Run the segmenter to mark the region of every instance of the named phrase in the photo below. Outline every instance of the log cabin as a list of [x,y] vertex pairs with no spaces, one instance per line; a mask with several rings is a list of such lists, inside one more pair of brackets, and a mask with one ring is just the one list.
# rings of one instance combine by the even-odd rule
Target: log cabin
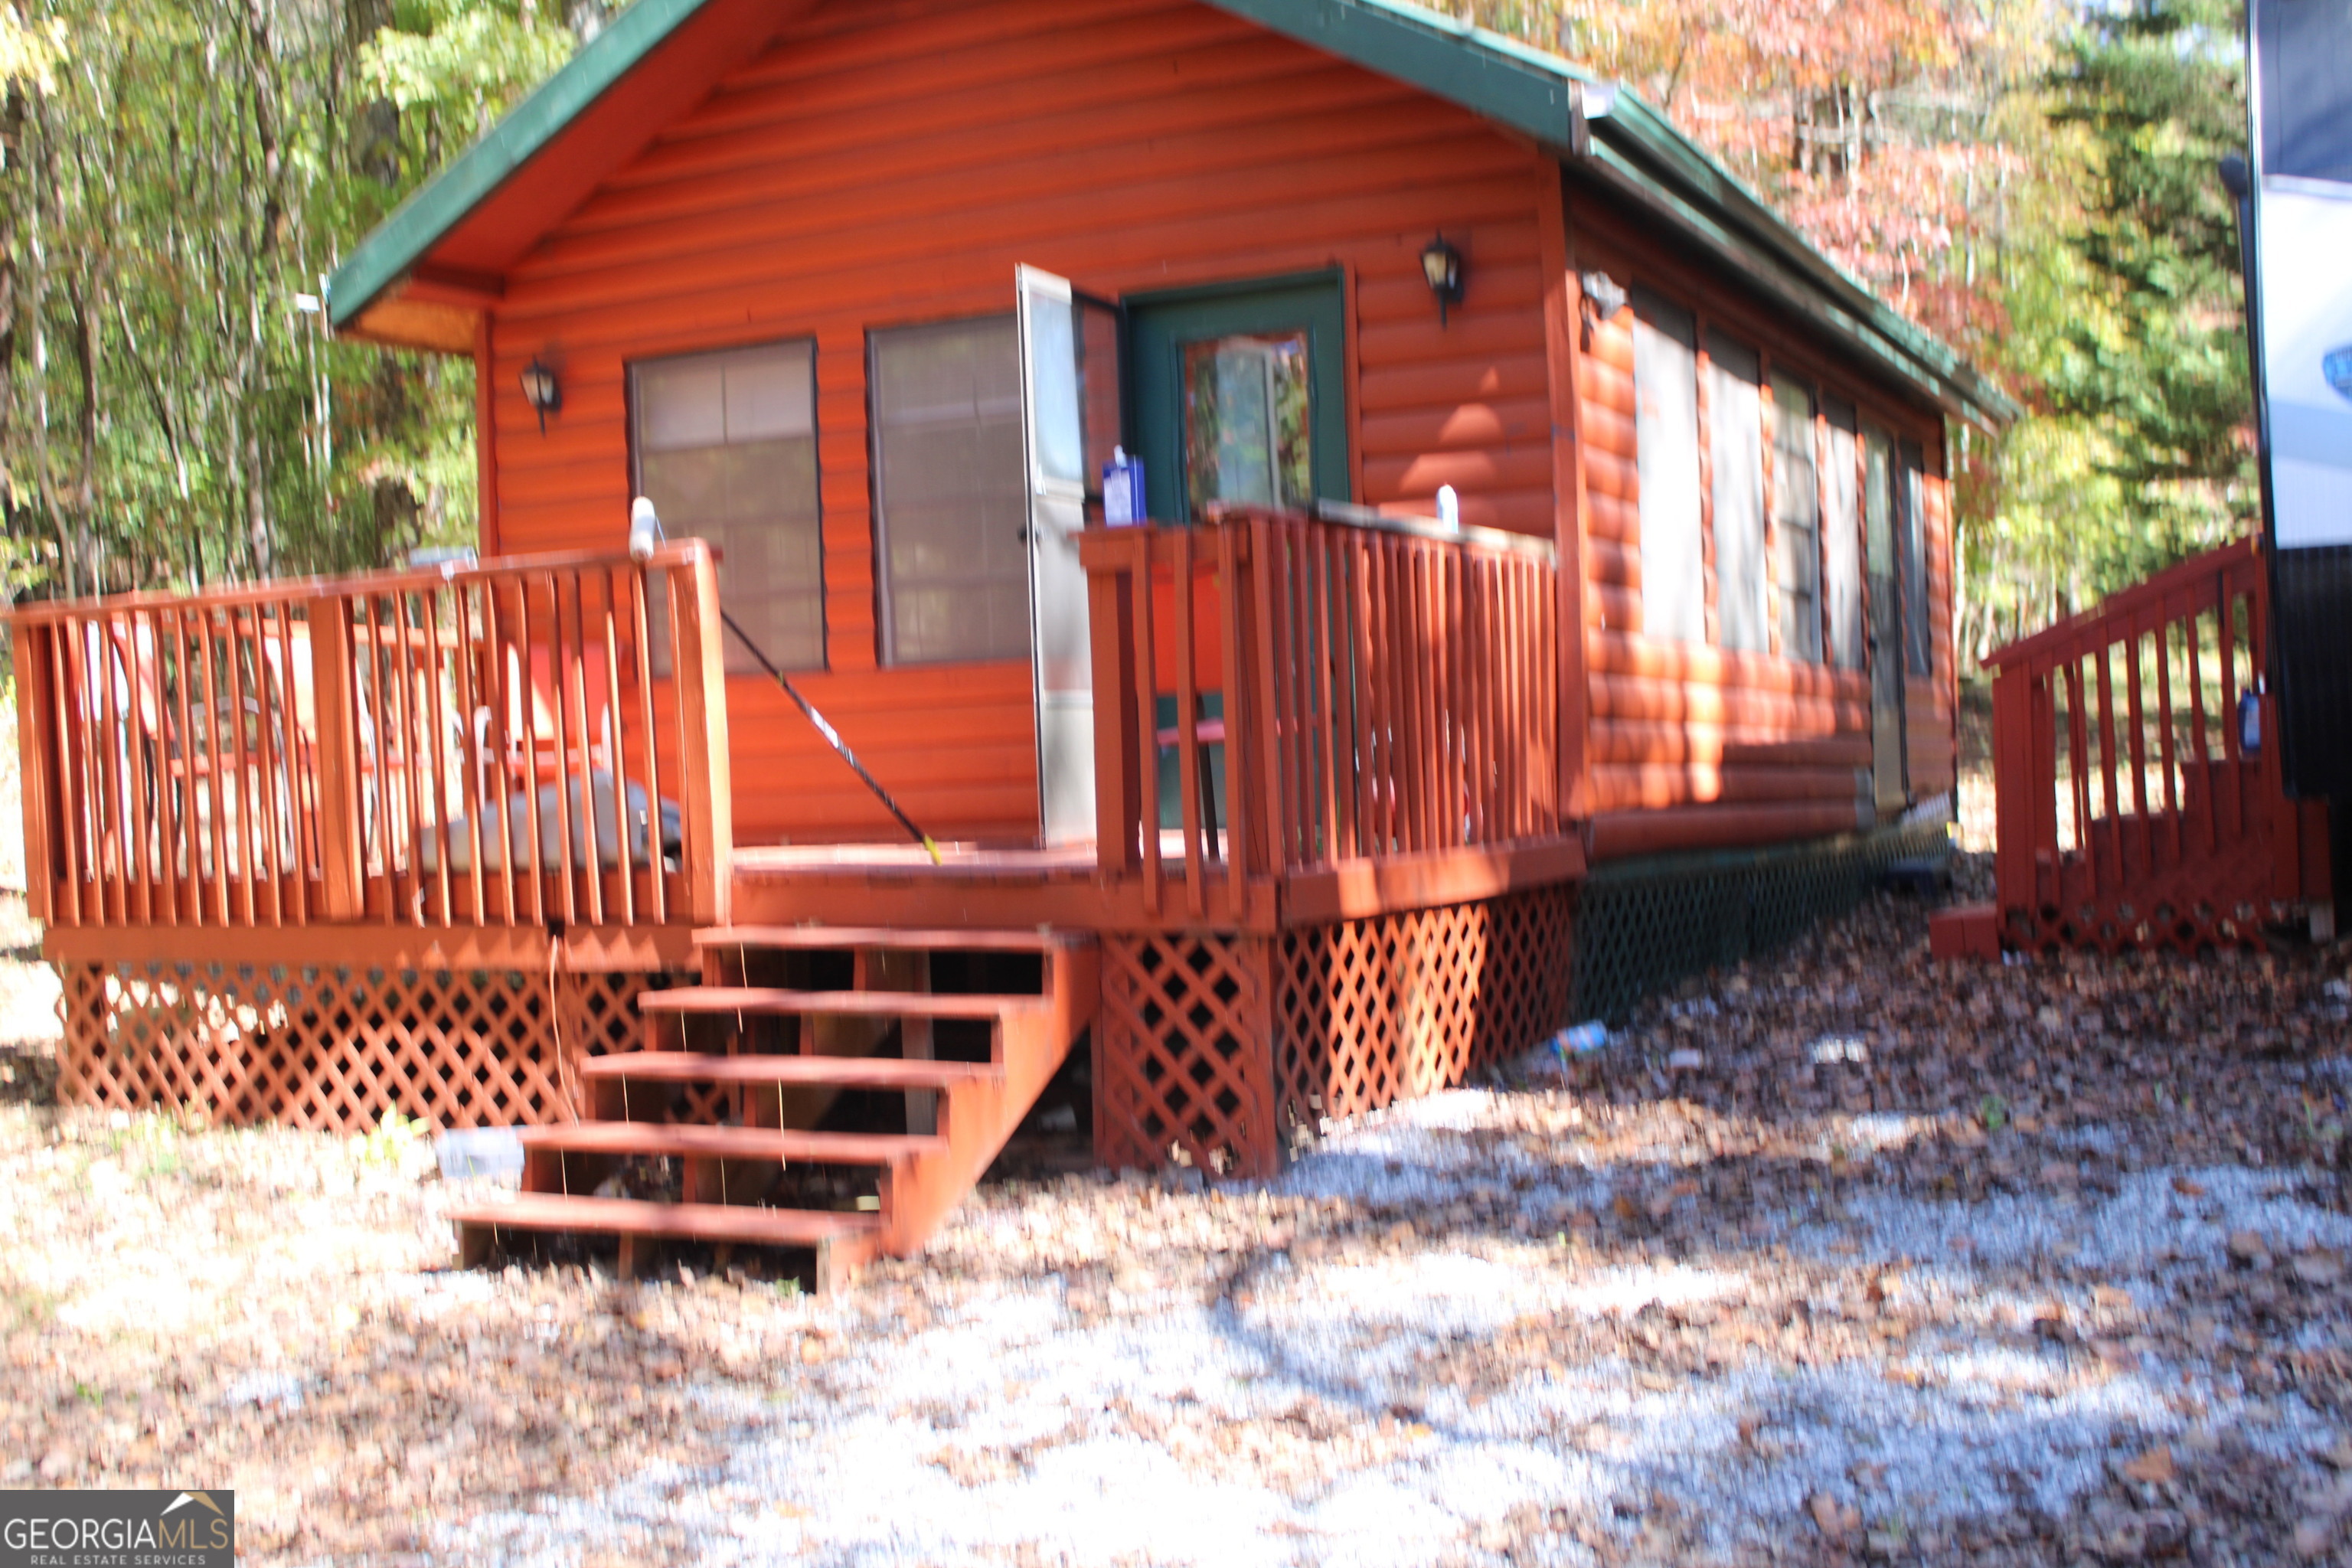
[[[1636,95],[1559,58],[1395,0],[640,0],[349,255],[328,299],[340,334],[473,358],[480,485],[478,559],[337,579],[16,609],[31,898],[67,984],[68,1098],[351,1128],[395,1108],[442,1125],[521,1124],[527,1163],[517,1201],[460,1216],[467,1255],[533,1230],[658,1241],[808,1248],[826,1279],[920,1244],[1062,1070],[1086,1072],[1098,1159],[1262,1177],[1330,1120],[1439,1088],[1659,984],[1790,932],[1885,863],[1942,844],[1955,781],[1949,427],[2014,412],[1958,356],[1868,293]],[[642,559],[624,548],[638,496],[667,534]],[[615,1177],[652,1161],[669,1184],[649,1194]]]

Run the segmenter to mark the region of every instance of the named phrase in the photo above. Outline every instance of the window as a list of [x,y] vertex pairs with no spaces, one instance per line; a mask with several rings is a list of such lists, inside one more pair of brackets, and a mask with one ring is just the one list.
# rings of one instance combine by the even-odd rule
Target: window
[[1826,429],[1821,492],[1825,567],[1824,590],[1827,600],[1831,661],[1840,668],[1862,668],[1866,643],[1862,591],[1856,412],[1853,405],[1828,397],[1823,401]]
[[[722,580],[728,610],[782,668],[821,668],[825,662],[821,533],[814,421],[814,342],[803,341],[646,362],[631,366],[631,405],[638,491],[653,500],[669,535],[703,537],[723,552]],[[755,672],[758,664],[730,638],[728,669]]]
[[1308,333],[1302,330],[1289,332],[1238,334],[1182,345],[1187,515],[1198,518],[1213,501],[1300,509],[1313,502]]
[[1712,461],[1713,531],[1721,647],[1760,653],[1769,650],[1770,614],[1765,561],[1760,360],[1756,351],[1719,332],[1708,332],[1709,450]]
[[1813,401],[1810,386],[1776,369],[1771,377],[1774,413],[1773,514],[1775,526],[1774,591],[1778,603],[1780,647],[1785,657],[1817,663],[1822,659],[1820,499],[1814,447]]
[[1923,453],[1917,442],[1904,441],[1896,489],[1900,523],[1898,536],[1902,558],[1905,637],[1907,672],[1918,678],[1932,675],[1932,636],[1929,599],[1929,582],[1924,520]]
[[1641,289],[1633,291],[1643,630],[1651,637],[1705,642],[1705,595],[1695,320],[1691,313]]
[[1027,523],[1017,329],[1012,316],[875,331],[869,341],[877,535],[880,562],[883,659],[894,665],[1023,658],[1029,650]]

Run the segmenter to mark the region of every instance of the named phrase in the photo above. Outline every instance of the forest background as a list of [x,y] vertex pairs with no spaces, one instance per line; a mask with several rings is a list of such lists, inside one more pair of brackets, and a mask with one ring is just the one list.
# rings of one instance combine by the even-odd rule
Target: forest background
[[[580,0],[561,15],[532,0],[0,0],[0,583],[15,596],[172,586],[388,563],[414,546],[469,541],[475,522],[471,363],[334,341],[319,309],[324,277],[383,216],[603,26],[618,8]],[[1961,647],[1971,657],[2183,554],[2251,528],[2257,510],[2235,216],[2215,163],[2244,143],[2242,15],[2228,0],[1459,0],[1452,10],[1631,83],[1890,302],[1969,354],[2029,411],[2002,437],[1959,431]]]

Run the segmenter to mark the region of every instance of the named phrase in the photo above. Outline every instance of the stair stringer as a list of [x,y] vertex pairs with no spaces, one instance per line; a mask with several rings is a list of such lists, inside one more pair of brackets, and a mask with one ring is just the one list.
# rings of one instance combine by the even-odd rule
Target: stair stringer
[[956,1086],[941,1095],[939,1131],[948,1145],[942,1152],[916,1154],[884,1173],[883,1227],[873,1242],[879,1251],[904,1258],[916,1254],[988,1169],[1066,1058],[1071,1047],[1094,1020],[1099,1003],[1099,952],[1091,943],[1056,948],[1049,954],[1045,1009],[1006,1017],[999,1026],[998,1060],[1003,1074],[996,1082]]

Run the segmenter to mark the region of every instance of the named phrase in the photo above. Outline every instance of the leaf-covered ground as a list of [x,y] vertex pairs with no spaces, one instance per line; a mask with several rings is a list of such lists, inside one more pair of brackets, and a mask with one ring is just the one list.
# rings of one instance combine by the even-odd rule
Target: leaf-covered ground
[[842,1298],[814,1302],[752,1275],[674,1268],[635,1286],[574,1266],[453,1273],[444,1212],[458,1196],[409,1140],[183,1131],[169,1121],[54,1110],[42,1045],[0,1051],[1,1486],[234,1484],[253,1563],[1240,1563],[2351,1562],[2351,1225],[2339,1171],[2352,951],[2285,944],[2260,957],[1931,967],[1921,903],[1884,896],[1790,951],[1662,999],[1603,1053],[1344,1126],[1271,1187],[1088,1174],[992,1181],[920,1261],[887,1265]]

